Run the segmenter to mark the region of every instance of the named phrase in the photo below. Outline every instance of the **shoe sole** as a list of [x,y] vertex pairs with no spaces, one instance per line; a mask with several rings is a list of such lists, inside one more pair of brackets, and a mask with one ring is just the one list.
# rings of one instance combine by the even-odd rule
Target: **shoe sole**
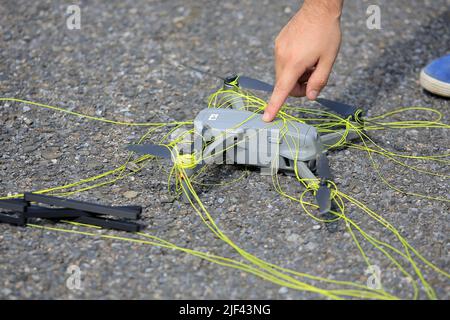
[[432,77],[427,74],[422,69],[420,76],[420,83],[423,88],[432,93],[445,97],[450,97],[450,84],[448,83],[443,82]]

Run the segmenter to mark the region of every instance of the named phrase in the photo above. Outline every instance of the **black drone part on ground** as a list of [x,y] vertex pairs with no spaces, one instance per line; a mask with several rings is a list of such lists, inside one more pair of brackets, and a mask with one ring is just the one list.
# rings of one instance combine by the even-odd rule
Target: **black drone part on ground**
[[14,225],[23,226],[26,224],[26,219],[24,213],[27,207],[27,202],[22,199],[13,199],[9,200],[0,200],[0,209],[8,210],[10,213],[0,212],[0,223],[6,223]]
[[[62,220],[67,220],[79,223],[94,225],[99,227],[129,232],[136,232],[141,229],[141,225],[136,223],[125,220],[105,218],[104,216],[108,216],[133,220],[138,220],[142,211],[142,207],[138,206],[108,206],[44,195],[29,193],[25,193],[24,199],[0,200],[0,208],[9,211],[0,213],[0,223],[6,223],[14,225],[25,226],[30,218],[36,218],[53,220],[57,221]],[[30,205],[31,202],[41,203],[52,207],[44,207],[36,205]]]

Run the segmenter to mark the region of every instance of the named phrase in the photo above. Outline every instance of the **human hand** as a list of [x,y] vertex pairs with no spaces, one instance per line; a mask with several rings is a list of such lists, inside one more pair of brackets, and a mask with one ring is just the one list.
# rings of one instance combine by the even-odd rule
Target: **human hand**
[[275,43],[275,64],[276,80],[274,90],[264,113],[263,120],[269,122],[273,120],[289,95],[297,97],[307,96],[311,100],[315,100],[320,92],[326,85],[340,47],[341,40],[340,21],[343,0],[305,0],[303,6],[282,30],[277,37]]

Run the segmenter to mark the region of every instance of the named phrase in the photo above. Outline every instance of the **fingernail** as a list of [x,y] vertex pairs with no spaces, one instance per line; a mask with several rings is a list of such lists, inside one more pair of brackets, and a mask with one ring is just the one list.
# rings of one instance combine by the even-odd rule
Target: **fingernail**
[[271,121],[270,116],[267,112],[264,112],[263,117],[262,115],[262,120],[266,122],[270,122]]
[[311,100],[315,100],[316,99],[318,95],[318,91],[316,90],[311,90],[310,92],[309,90],[309,94],[308,98]]

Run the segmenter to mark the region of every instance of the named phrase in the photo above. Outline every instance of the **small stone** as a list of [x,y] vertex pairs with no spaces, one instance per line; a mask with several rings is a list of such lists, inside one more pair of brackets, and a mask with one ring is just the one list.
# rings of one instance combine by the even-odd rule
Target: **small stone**
[[5,289],[1,289],[3,290],[1,291],[3,296],[7,296],[11,294],[12,293],[11,289],[7,288],[3,288]]
[[13,37],[11,32],[5,32],[3,38],[5,41],[10,41]]
[[23,150],[25,153],[29,153],[35,151],[38,147],[38,145],[28,145],[30,146],[25,146],[24,145]]
[[58,148],[54,147],[50,147],[52,148],[47,148],[47,149],[41,152],[42,159],[43,158],[47,160],[50,160],[59,158],[61,155]]
[[185,19],[185,17],[183,16],[178,16],[180,17],[175,17],[172,21],[176,27],[180,29],[181,28],[182,28],[184,24],[183,23]]
[[168,203],[172,203],[174,202],[174,198],[166,196],[167,195],[162,195],[164,196],[160,196],[160,202],[163,204]]
[[127,169],[134,172],[138,171],[140,168],[140,166],[133,162],[128,162],[126,165]]
[[132,199],[137,197],[138,196],[138,192],[134,191],[128,191],[124,193],[123,196],[128,199]]
[[261,46],[261,42],[258,38],[252,37],[251,37],[248,42],[248,45],[252,47],[257,47]]
[[312,242],[308,242],[308,244],[306,244],[305,248],[309,251],[313,251],[317,248],[317,244],[316,244]]
[[33,120],[32,120],[28,118],[25,118],[23,119],[26,124],[29,125],[33,124]]
[[287,6],[284,8],[284,13],[288,14],[292,13],[292,11],[291,7]]
[[24,105],[23,110],[24,113],[29,111],[32,109],[30,107],[26,106],[25,107]]
[[223,198],[218,198],[218,200],[217,200],[220,204],[224,203],[225,199]]
[[284,287],[281,287],[278,292],[280,294],[287,294],[288,292],[288,288]]
[[321,228],[321,226],[319,225],[314,225],[313,228],[315,230],[320,230]]
[[300,236],[297,234],[291,234],[287,237],[287,241],[292,242],[300,242],[299,239],[300,241]]
[[87,168],[90,170],[98,170],[103,168],[105,166],[102,163],[93,161],[87,164]]

